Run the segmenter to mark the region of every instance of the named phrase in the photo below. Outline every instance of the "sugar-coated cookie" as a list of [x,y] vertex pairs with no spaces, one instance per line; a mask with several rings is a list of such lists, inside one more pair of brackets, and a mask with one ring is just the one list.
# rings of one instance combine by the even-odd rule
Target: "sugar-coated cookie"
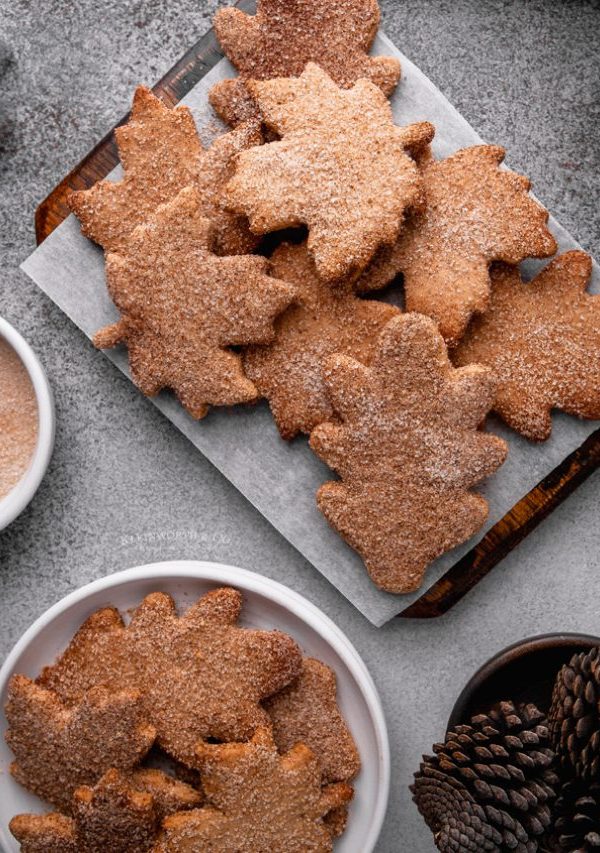
[[314,428],[310,440],[311,447],[342,479],[324,484],[317,494],[317,504],[331,525],[360,553],[374,582],[387,592],[406,593],[420,587],[426,567],[438,556],[469,538],[481,527],[488,515],[487,501],[471,489],[500,467],[508,450],[504,440],[477,429],[493,404],[496,382],[490,369],[475,364],[455,371],[449,360],[446,346],[432,319],[416,314],[402,314],[391,320],[380,334],[376,355],[368,367],[346,356],[334,355],[326,363],[324,374],[332,405],[341,423],[329,422]]
[[71,208],[80,220],[83,233],[109,251],[119,251],[134,228],[149,221],[159,205],[172,201],[186,186],[194,186],[200,191],[201,213],[213,222],[216,252],[221,255],[246,254],[255,248],[258,239],[250,232],[246,218],[226,211],[221,190],[232,174],[235,155],[240,151],[262,142],[262,135],[256,122],[243,125],[234,131],[217,138],[207,150],[202,146],[191,111],[185,106],[169,108],[146,87],[141,86],[136,89],[130,120],[114,131],[124,172],[120,181],[102,180],[89,189],[71,193],[68,200]]
[[158,743],[167,752],[190,766],[195,766],[197,742],[211,738],[223,741],[248,739],[259,726],[269,725],[269,716],[259,703],[289,684],[300,672],[302,660],[299,648],[291,638],[278,631],[265,631],[241,628],[238,624],[242,600],[238,591],[226,588],[207,593],[180,617],[170,596],[160,593],[147,596],[134,612],[127,627],[114,610],[102,611],[83,625],[59,660],[43,672],[40,683],[67,699],[75,698],[98,682],[111,689],[136,688],[142,693],[147,716],[156,729]]
[[426,122],[403,127],[395,126],[390,105],[380,90],[369,81],[361,79],[349,90],[340,89],[321,68],[311,62],[299,78],[279,78],[268,81],[250,81],[248,85],[259,104],[266,123],[282,139],[238,154],[235,174],[226,189],[229,204],[235,211],[248,215],[252,230],[259,234],[304,224],[309,228],[308,248],[315,260],[318,276],[327,281],[359,275],[380,246],[392,244],[398,237],[406,209],[419,202],[422,189],[420,173],[409,151],[422,149],[433,137],[433,126]]
[[422,169],[425,204],[411,215],[394,246],[382,249],[357,286],[358,290],[369,290],[387,285],[399,272],[403,273],[406,310],[429,315],[437,322],[444,337],[450,344],[456,344],[463,335],[471,316],[485,311],[489,304],[490,285],[489,266],[494,261],[517,263],[528,257],[547,257],[556,251],[556,241],[547,227],[548,212],[528,194],[530,183],[526,177],[500,168],[505,152],[498,146],[481,145],[461,150],[444,160],[426,162]]
[[398,309],[385,303],[356,297],[352,281],[344,281],[332,287],[318,277],[306,245],[282,244],[271,257],[270,272],[277,279],[289,282],[295,289],[295,301],[275,322],[276,335],[273,343],[245,348],[243,360],[245,374],[268,401],[282,437],[290,439],[299,433],[308,433],[318,424],[332,417],[333,412],[322,376],[322,366],[325,358],[335,353],[343,353],[368,364],[375,348],[378,334],[389,319],[398,314]]
[[321,767],[323,783],[351,781],[360,770],[360,759],[353,737],[338,707],[336,677],[332,669],[318,660],[307,658],[303,662],[302,671],[296,680],[266,702],[265,707],[272,721],[274,738],[279,750],[285,752],[301,741],[312,750]]
[[299,76],[308,62],[314,62],[324,69],[338,85],[348,89],[360,78],[368,78],[387,95],[391,94],[400,77],[401,69],[397,58],[383,56],[373,57],[368,55],[379,26],[380,14],[377,0],[259,0],[256,15],[250,16],[235,8],[220,9],[214,17],[215,32],[227,56],[240,72],[240,78],[218,82],[210,92],[210,100],[219,115],[231,125],[260,116],[260,111],[245,83],[246,79],[265,79]]
[[250,343],[268,343],[274,336],[273,320],[291,303],[294,294],[291,286],[267,276],[267,259],[252,255],[219,257],[212,252],[212,227],[210,221],[203,217],[199,189],[188,186],[172,201],[159,207],[152,219],[134,230],[118,253],[108,253],[106,261],[107,285],[110,295],[121,314],[120,321],[97,332],[93,342],[100,348],[110,348],[122,343],[127,345],[132,377],[144,394],[154,396],[164,388],[173,390],[182,404],[196,418],[204,418],[210,406],[249,402],[258,398],[257,389],[243,373],[240,355],[230,347]]
[[532,282],[523,282],[518,267],[497,264],[491,272],[492,290],[491,303],[487,312],[473,321],[465,337],[452,356],[457,366],[476,362],[488,365],[499,379],[493,408],[510,426],[531,440],[544,441],[551,435],[553,408],[583,418],[600,419],[600,297],[585,292],[592,270],[592,259],[583,251],[570,251],[556,258]]
[[246,853],[269,850],[273,853],[330,853],[333,849],[333,837],[323,819],[329,812],[346,804],[352,796],[352,788],[342,783],[322,788],[320,768],[314,755],[306,746],[299,744],[283,755],[279,755],[269,728],[258,730],[250,742],[207,745],[200,748],[199,753],[204,788],[209,806],[170,817],[165,820],[163,833],[154,853],[196,853],[201,850]]
[[16,675],[10,681],[5,711],[8,724],[6,740],[15,757],[11,767],[11,774],[24,787],[55,807],[66,812],[70,811],[74,790],[82,785],[95,784],[111,767],[130,772],[141,761],[154,743],[156,731],[147,718],[140,693],[129,688],[113,694],[101,685],[85,693],[77,705],[66,706],[55,693],[22,676]]

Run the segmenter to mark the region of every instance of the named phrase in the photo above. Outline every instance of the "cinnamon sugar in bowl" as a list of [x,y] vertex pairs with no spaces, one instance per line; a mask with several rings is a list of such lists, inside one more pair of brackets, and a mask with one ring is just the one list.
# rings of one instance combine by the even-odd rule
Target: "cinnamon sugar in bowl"
[[0,530],[7,526],[27,505],[35,493],[46,471],[53,448],[55,421],[52,397],[46,376],[37,358],[28,344],[8,322],[0,318]]

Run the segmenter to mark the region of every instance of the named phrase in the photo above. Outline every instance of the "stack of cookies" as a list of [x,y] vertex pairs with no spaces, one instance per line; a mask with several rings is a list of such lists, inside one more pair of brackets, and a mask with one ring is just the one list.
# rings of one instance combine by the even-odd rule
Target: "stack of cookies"
[[84,623],[58,661],[44,670],[35,682],[18,674],[11,679],[6,714],[8,722],[7,741],[16,757],[10,771],[17,781],[56,810],[45,815],[19,814],[9,824],[24,853],[199,853],[207,850],[228,853],[328,853],[345,828],[353,781],[361,763],[351,734],[337,706],[335,674],[323,663],[304,657],[292,638],[280,632],[239,627],[242,597],[235,589],[223,588],[208,592],[180,617],[170,596],[158,592],[145,597],[126,625],[118,610],[108,607],[95,613]]
[[[435,130],[428,121],[397,127],[388,98],[401,77],[396,59],[368,56],[380,20],[376,0],[259,0],[255,17],[230,8],[216,14],[215,30],[239,77],[218,83],[209,94],[214,109],[233,129],[204,149],[187,108],[168,109],[144,87],[137,90],[129,123],[116,131],[125,176],[117,184],[106,181],[70,197],[85,234],[106,249],[107,286],[122,318],[95,336],[98,347],[128,346],[132,377],[146,395],[170,388],[194,418],[202,418],[210,408],[267,399],[283,439],[309,434],[311,447],[341,478],[320,488],[316,502],[328,521],[362,557],[376,585],[394,594],[415,591],[431,561],[474,535],[487,519],[487,502],[473,489],[498,469],[507,454],[507,443],[481,429],[490,410],[530,440],[549,438],[552,408],[590,419],[600,417],[600,300],[586,292],[592,261],[583,252],[569,252],[553,260],[532,283],[523,283],[518,266],[524,259],[551,257],[558,247],[547,226],[548,212],[529,195],[529,179],[502,168],[503,149],[489,145],[470,147],[437,162],[429,149]],[[364,296],[402,280],[405,310]]]

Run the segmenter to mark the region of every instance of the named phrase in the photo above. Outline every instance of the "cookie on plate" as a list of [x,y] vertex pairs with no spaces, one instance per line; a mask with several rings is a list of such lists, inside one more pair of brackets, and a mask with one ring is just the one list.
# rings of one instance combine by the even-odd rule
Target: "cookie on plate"
[[314,755],[306,746],[299,744],[283,755],[279,754],[269,728],[258,729],[250,742],[206,745],[198,749],[203,782],[209,806],[169,817],[163,823],[164,830],[155,853],[181,853],[201,850],[248,853],[252,851],[273,851],[289,853],[330,853],[333,849],[333,835],[324,822],[324,815],[348,803],[352,795],[351,787],[342,783],[322,787],[319,765]]
[[212,738],[222,741],[248,739],[257,728],[269,724],[269,717],[260,703],[289,684],[300,672],[302,660],[297,643],[281,632],[241,628],[238,624],[242,601],[238,591],[225,588],[208,592],[180,617],[170,596],[160,593],[148,595],[133,613],[130,623],[126,626],[117,612],[111,609],[95,614],[83,625],[59,660],[41,674],[40,682],[69,702],[99,682],[112,690],[137,689],[141,692],[148,719],[156,729],[158,743],[168,753],[191,767],[196,766],[196,748],[199,741]]
[[[153,781],[149,792],[126,776],[113,769],[107,772],[94,787],[82,786],[74,793],[71,818],[56,812],[44,815],[25,814],[16,816],[10,823],[11,832],[20,843],[22,853],[147,853],[154,848],[162,818],[168,818],[174,805],[178,814],[184,814],[178,808],[189,808],[187,794],[180,802],[174,797],[169,780]],[[162,786],[169,789],[165,799],[162,795]]]
[[15,675],[10,681],[5,711],[8,724],[6,740],[15,757],[10,769],[13,777],[27,789],[60,810],[69,812],[75,789],[82,785],[95,784],[105,772],[112,768],[129,771],[134,769],[150,749],[156,737],[156,731],[147,718],[140,693],[130,689],[112,693],[101,685],[86,692],[77,704],[68,706],[53,692],[38,685],[24,676]]
[[274,738],[280,751],[285,752],[298,743],[303,743],[311,749],[319,762],[323,783],[340,782],[350,782],[360,770],[360,758],[352,735],[338,707],[336,677],[332,669],[318,660],[307,658],[303,662],[302,671],[296,680],[265,703],[265,707],[272,721]]

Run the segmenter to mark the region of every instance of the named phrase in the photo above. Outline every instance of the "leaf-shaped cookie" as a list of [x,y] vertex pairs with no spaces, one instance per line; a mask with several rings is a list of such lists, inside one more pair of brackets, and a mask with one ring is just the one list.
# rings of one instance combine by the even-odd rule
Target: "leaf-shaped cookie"
[[318,424],[330,418],[333,413],[322,377],[322,364],[325,358],[337,351],[351,356],[367,364],[375,347],[377,336],[386,322],[398,313],[398,309],[390,305],[357,297],[349,280],[332,287],[319,279],[305,245],[282,244],[272,256],[270,270],[275,277],[293,284],[296,295],[295,304],[289,307],[276,321],[276,338],[270,345],[247,347],[243,361],[245,373],[269,403],[281,435],[288,440],[300,432],[308,433]]
[[144,793],[151,795],[155,812],[159,823],[166,817],[177,812],[199,807],[203,802],[203,795],[201,791],[155,768],[140,767],[127,774],[120,773],[123,780],[137,792]]
[[380,335],[377,352],[369,368],[341,354],[333,356],[326,362],[325,379],[334,409],[343,423],[324,423],[312,431],[310,443],[314,451],[341,476],[341,482],[330,482],[319,488],[317,504],[333,527],[360,553],[373,580],[380,588],[401,594],[419,588],[427,566],[438,556],[472,536],[485,521],[488,511],[486,499],[470,490],[502,465],[508,449],[504,440],[477,430],[494,401],[495,381],[490,369],[475,364],[456,371],[449,362],[446,346],[431,318],[407,313],[391,320]]
[[128,627],[113,610],[102,611],[85,623],[57,663],[43,672],[40,681],[63,697],[72,699],[99,682],[114,690],[125,684],[136,686],[143,693],[146,712],[156,729],[159,744],[177,759],[194,766],[197,742],[210,738],[226,741],[247,739],[259,727],[268,724],[270,718],[259,703],[290,683],[299,674],[302,658],[296,643],[282,632],[240,628],[237,624],[241,608],[241,595],[233,589],[220,589],[206,594],[179,618],[172,598],[161,593],[148,596],[136,610]]
[[139,692],[128,689],[113,694],[102,687],[95,688],[84,695],[79,704],[68,708],[57,695],[18,674],[11,679],[6,707],[8,727],[6,739],[16,758],[10,769],[15,779],[26,788],[59,809],[69,811],[74,790],[83,784],[94,784],[110,767],[127,771],[132,770],[146,754],[155,740],[156,731],[148,722]]
[[201,198],[198,189],[187,187],[171,202],[160,207],[150,222],[135,229],[120,254],[109,253],[106,260],[108,290],[122,316],[117,323],[100,331],[93,340],[99,348],[108,348],[124,342],[128,348],[132,377],[145,395],[154,396],[163,388],[172,389],[186,409],[196,418],[204,418],[210,405],[230,405],[257,399],[256,387],[243,375],[240,355],[230,346],[254,343],[268,343],[274,336],[273,320],[294,299],[291,287],[268,276],[266,259],[256,256],[218,257],[211,252],[211,223],[202,216]]
[[314,258],[319,276],[329,281],[361,273],[379,246],[394,243],[400,230],[405,210],[419,200],[421,180],[417,166],[406,151],[421,149],[433,136],[433,126],[426,122],[402,128],[394,124],[390,105],[380,89],[362,78],[349,90],[340,89],[317,65],[309,64],[299,78],[280,78],[269,81],[250,81],[248,85],[259,104],[267,125],[281,136],[280,140],[238,154],[236,172],[225,190],[233,209],[248,216],[253,231],[258,234],[303,224],[309,227],[308,247]]
[[302,672],[294,682],[266,702],[265,706],[273,724],[274,739],[280,751],[284,752],[301,742],[311,749],[318,761],[322,772],[322,779],[325,783],[353,780],[360,768],[360,759],[352,736],[337,704],[336,676],[333,670],[318,660],[308,658],[303,661]]
[[585,292],[593,268],[591,258],[582,251],[572,251],[557,257],[530,283],[523,282],[518,268],[499,264],[492,269],[492,298],[487,314],[474,320],[461,344],[452,355],[457,365],[475,362],[488,365],[499,379],[494,409],[511,427],[530,439],[542,441],[550,437],[552,426],[551,411],[559,409],[582,418],[600,419],[600,297]]
[[368,54],[379,27],[380,13],[377,0],[293,0],[258,0],[256,16],[250,16],[235,8],[220,9],[214,17],[214,29],[227,56],[240,72],[239,79],[219,81],[210,92],[211,103],[224,120],[233,125],[261,114],[245,84],[245,79],[265,80],[274,78],[300,76],[308,62],[317,63],[340,87],[349,88],[360,78],[368,78],[387,95],[391,94],[401,75],[400,63],[395,58],[380,56],[371,58]]
[[472,314],[485,311],[488,307],[490,289],[489,266],[493,260],[516,264],[528,257],[547,257],[556,251],[556,242],[547,227],[548,212],[528,194],[531,182],[525,177],[499,167],[505,155],[501,147],[483,145],[464,149],[442,161],[432,161],[422,169],[426,205],[410,217],[395,245],[382,250],[357,286],[359,290],[369,290],[387,285],[399,272],[403,272],[406,310],[430,315],[438,322],[440,330],[447,341],[453,345],[462,337]]
[[167,818],[164,822],[164,831],[153,853],[196,853],[201,850],[247,853],[270,851],[274,853],[329,853],[333,848],[332,835],[323,821],[324,815],[348,802],[352,795],[352,788],[342,783],[321,788],[321,775],[317,760],[306,746],[299,744],[283,756],[279,755],[268,728],[258,730],[251,742],[205,745],[199,751],[203,782],[210,806]]
[[245,218],[227,211],[223,205],[222,188],[232,174],[235,155],[240,151],[261,143],[262,137],[257,123],[247,124],[216,139],[207,151],[203,148],[191,113],[187,107],[181,106],[171,109],[144,87],[138,87],[135,93],[130,121],[114,131],[125,176],[119,181],[102,180],[89,189],[75,192],[69,196],[69,206],[81,221],[83,233],[110,252],[120,251],[135,227],[149,221],[158,206],[174,199],[183,188],[192,185],[199,189],[201,214],[213,222],[215,234],[215,251],[221,255],[244,254],[256,247],[257,239],[251,233]]
[[[22,853],[145,853],[153,847],[163,818],[173,813],[175,805],[178,814],[185,814],[181,809],[190,808],[188,792],[179,797],[174,792],[173,786],[182,789],[187,787],[166,778],[153,780],[150,791],[113,769],[104,774],[94,788],[83,786],[76,790],[71,809],[73,818],[54,813],[43,815],[23,814],[12,819],[10,830],[20,843]],[[168,789],[167,800],[162,789]]]

